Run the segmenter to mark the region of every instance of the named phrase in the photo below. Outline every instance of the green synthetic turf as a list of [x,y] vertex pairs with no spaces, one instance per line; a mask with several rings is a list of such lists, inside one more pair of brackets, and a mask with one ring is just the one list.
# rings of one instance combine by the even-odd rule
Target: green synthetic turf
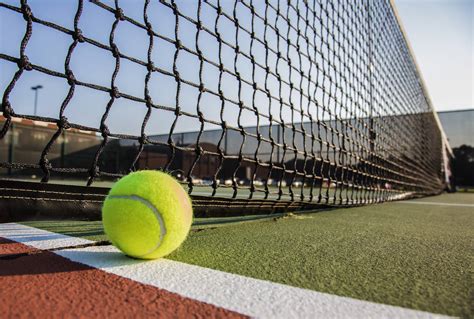
[[425,206],[412,209],[405,204],[396,203],[327,212],[313,215],[237,225],[233,227],[218,228],[194,234],[179,251],[172,255],[171,259],[235,273],[329,293],[427,311],[465,317],[470,317],[470,288],[472,284],[472,247],[474,235],[474,216],[472,208],[452,208]]
[[456,192],[458,193],[445,194],[447,193],[436,196],[427,197],[416,199],[413,201],[429,202],[442,203],[463,204],[474,205],[474,193],[462,192]]
[[[193,231],[183,246],[169,257],[175,260],[247,276],[338,295],[433,312],[468,318],[474,316],[472,301],[473,273],[474,207],[451,207],[439,205],[413,205],[395,202],[355,208],[333,210],[312,214],[282,216],[266,218],[248,216],[243,219],[232,219],[196,220]],[[98,240],[103,239],[100,222],[45,222],[25,223],[43,229]],[[449,194],[418,200],[446,203],[474,203],[474,194]]]
[[31,221],[21,222],[21,224],[46,230],[51,232],[63,234],[65,235],[79,237],[95,241],[100,241],[107,240],[106,236],[104,233],[101,221],[79,221],[73,220],[69,221],[61,220],[33,220]]
[[[60,220],[32,220],[21,222],[21,224],[46,230],[51,232],[64,234],[65,235],[79,237],[95,241],[106,241],[107,239],[103,229],[101,221]],[[284,216],[287,214],[276,214],[272,215],[249,215],[233,217],[194,218],[191,233],[198,232],[209,229],[213,229],[219,227],[233,226],[241,223],[266,220]]]

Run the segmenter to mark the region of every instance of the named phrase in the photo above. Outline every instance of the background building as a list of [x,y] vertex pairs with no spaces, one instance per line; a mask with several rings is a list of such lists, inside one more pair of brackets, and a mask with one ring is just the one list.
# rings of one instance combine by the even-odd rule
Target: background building
[[[375,172],[377,166],[390,168],[394,173],[397,167],[414,164],[415,154],[420,149],[430,149],[441,146],[437,141],[434,145],[428,145],[415,134],[404,140],[396,139],[397,129],[403,123],[424,123],[424,117],[432,114],[412,114],[375,117],[370,120],[366,118],[358,118],[341,121],[327,121],[296,123],[291,128],[288,124],[282,125],[245,127],[245,134],[235,129],[172,133],[173,147],[168,144],[169,134],[148,136],[149,143],[141,147],[137,140],[111,138],[100,153],[98,163],[101,172],[108,172],[99,179],[114,179],[117,175],[126,174],[134,163],[134,169],[158,169],[165,168],[184,180],[191,179],[205,183],[216,179],[222,182],[237,180],[242,183],[247,183],[251,180],[261,181],[270,180],[288,183],[305,183],[305,176],[319,176],[333,180],[343,180],[349,183],[369,182],[378,188],[392,178],[389,170]],[[1,174],[12,175],[23,178],[41,177],[43,173],[37,164],[44,148],[58,130],[57,124],[15,119],[8,136],[2,140],[0,161],[6,163],[28,163],[22,167],[14,166],[2,170]],[[74,170],[76,177],[86,176],[103,141],[99,133],[70,129],[64,131],[59,139],[53,145],[47,157],[56,178],[63,178],[61,172]],[[433,130],[436,128],[421,126],[420,129]],[[434,165],[440,160],[437,156],[432,159]],[[359,136],[365,136],[362,143],[357,142]],[[438,175],[442,179],[443,171]]]

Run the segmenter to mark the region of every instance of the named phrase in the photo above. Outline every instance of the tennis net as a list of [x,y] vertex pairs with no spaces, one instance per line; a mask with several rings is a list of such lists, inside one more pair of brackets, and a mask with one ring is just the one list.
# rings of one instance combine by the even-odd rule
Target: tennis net
[[158,169],[170,172],[184,184],[195,199],[195,205],[208,212],[232,207],[249,212],[312,208],[321,205],[358,205],[435,194],[446,189],[449,177],[450,149],[391,1],[311,0],[222,1],[218,0],[178,1],[67,1],[61,5],[23,0],[19,3],[0,1],[0,12],[4,25],[0,50],[2,103],[3,114],[0,118],[0,171],[2,200],[9,208],[33,204],[38,210],[37,190],[49,194],[46,206],[66,201],[85,211],[90,203],[97,208],[111,183],[122,176],[139,169]]

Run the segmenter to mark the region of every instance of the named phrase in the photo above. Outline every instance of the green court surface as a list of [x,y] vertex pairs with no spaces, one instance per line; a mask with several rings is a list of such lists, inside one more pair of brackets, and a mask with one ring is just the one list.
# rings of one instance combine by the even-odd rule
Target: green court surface
[[[409,201],[388,203],[354,208],[342,208],[311,213],[231,218],[196,219],[191,233],[184,245],[168,258],[175,260],[242,275],[338,295],[448,315],[470,318],[474,317],[473,297],[474,193],[456,193],[413,200],[414,204]],[[70,221],[29,221],[24,224],[55,232],[97,240],[106,240],[100,222]],[[444,204],[459,204],[454,206]]]

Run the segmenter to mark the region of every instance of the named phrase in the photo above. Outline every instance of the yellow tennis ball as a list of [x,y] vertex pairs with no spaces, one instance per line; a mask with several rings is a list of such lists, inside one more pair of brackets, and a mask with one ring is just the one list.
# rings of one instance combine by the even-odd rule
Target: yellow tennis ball
[[180,246],[187,236],[191,226],[193,217],[191,200],[185,190],[174,178],[167,174],[159,171],[144,170],[132,173],[120,179],[111,189],[102,207],[102,218],[105,232],[112,243],[124,253],[129,256],[144,259],[153,259],[166,256]]

